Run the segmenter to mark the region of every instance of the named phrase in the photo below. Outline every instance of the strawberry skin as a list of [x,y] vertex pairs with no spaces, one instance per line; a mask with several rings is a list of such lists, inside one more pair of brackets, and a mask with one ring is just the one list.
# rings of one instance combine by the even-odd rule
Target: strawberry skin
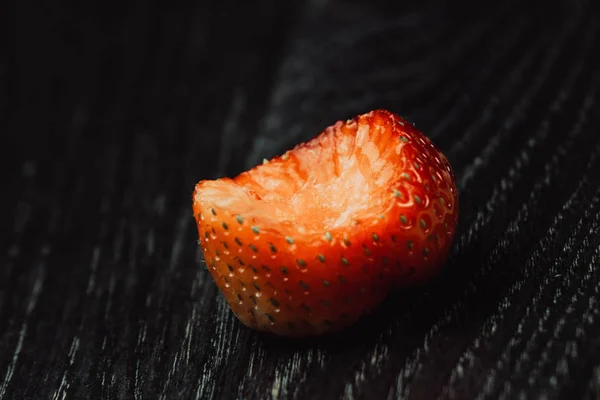
[[243,323],[252,328],[285,336],[311,336],[340,330],[352,324],[379,304],[391,289],[424,282],[434,276],[444,264],[451,247],[458,218],[458,195],[452,170],[446,158],[428,138],[400,117],[386,110],[376,110],[333,125],[312,140],[231,179],[206,180],[197,183],[193,197],[193,208],[206,266],[232,310]]

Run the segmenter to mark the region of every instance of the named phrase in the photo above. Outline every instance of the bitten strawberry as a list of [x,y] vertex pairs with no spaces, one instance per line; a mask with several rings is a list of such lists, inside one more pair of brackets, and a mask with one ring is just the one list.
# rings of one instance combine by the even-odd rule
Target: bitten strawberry
[[353,323],[380,303],[391,289],[425,281],[435,275],[443,265],[451,247],[458,217],[458,197],[452,170],[446,158],[429,139],[400,117],[386,110],[376,110],[344,122],[338,122],[313,139],[232,179],[227,178],[198,182],[193,197],[193,208],[206,265],[234,313],[247,326],[285,336],[309,336],[339,330]]

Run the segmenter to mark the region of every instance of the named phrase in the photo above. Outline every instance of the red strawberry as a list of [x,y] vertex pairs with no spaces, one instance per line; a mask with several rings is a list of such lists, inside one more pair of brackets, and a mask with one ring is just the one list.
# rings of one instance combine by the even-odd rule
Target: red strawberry
[[385,110],[376,110],[344,122],[338,122],[313,139],[232,179],[227,178],[197,183],[193,197],[193,208],[207,267],[233,311],[243,323],[253,328],[288,336],[316,335],[341,329],[351,324],[378,305],[391,288],[426,281],[442,267],[451,246],[458,217],[457,192],[451,167],[443,154],[421,133],[400,117]]

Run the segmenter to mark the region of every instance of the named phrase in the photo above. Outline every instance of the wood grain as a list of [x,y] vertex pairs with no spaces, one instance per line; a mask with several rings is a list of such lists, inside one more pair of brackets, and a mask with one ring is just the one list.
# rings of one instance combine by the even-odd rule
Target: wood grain
[[[600,398],[600,199],[599,16],[589,1],[471,3],[465,10],[443,0],[396,4],[334,0],[187,2],[168,5],[150,1],[92,5],[9,1],[2,6],[3,51],[0,60],[0,127],[4,164],[0,210],[0,399],[385,399]],[[388,108],[415,122],[449,157],[460,185],[461,219],[454,250],[442,277],[427,287],[393,294],[382,308],[339,336],[293,342],[256,333],[242,327],[228,310],[202,264],[191,209],[191,191],[198,180],[233,175],[312,136],[335,121],[378,107]]]

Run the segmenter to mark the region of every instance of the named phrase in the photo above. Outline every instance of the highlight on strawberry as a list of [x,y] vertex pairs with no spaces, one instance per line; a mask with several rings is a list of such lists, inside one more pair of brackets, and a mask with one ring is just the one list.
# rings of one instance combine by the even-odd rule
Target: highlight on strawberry
[[458,219],[458,195],[452,169],[447,159],[424,134],[399,116],[386,110],[375,110],[344,122],[339,121],[308,142],[300,144],[291,150],[233,178],[199,181],[193,194],[193,209],[206,266],[231,309],[242,323],[252,328],[284,336],[314,336],[341,330],[378,306],[391,290],[428,281],[442,268],[450,251]]

